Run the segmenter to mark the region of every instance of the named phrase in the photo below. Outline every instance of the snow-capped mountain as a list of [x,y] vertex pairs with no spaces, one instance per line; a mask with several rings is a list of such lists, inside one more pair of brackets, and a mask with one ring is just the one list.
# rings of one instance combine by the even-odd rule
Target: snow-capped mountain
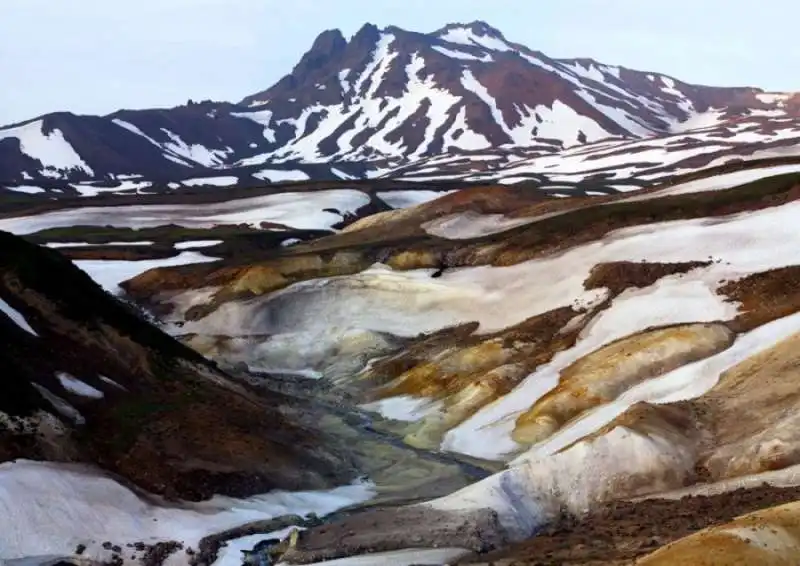
[[106,116],[81,116],[59,112],[0,129],[0,181],[109,179],[133,175],[167,181],[211,176],[234,170],[261,181],[375,176],[428,156],[511,147],[548,153],[608,138],[627,140],[690,132],[710,112],[723,121],[761,113],[772,117],[794,115],[798,100],[787,94],[769,94],[757,88],[721,88],[693,85],[659,74],[631,70],[586,59],[554,59],[505,38],[501,32],[482,22],[449,25],[430,34],[366,25],[348,41],[339,30],[324,31],[291,72],[273,86],[238,103],[205,101],[168,109],[122,111]]
[[695,114],[712,107],[763,106],[776,101],[751,88],[712,88],[685,84],[665,76],[600,64],[590,59],[558,60],[506,40],[500,32],[481,22],[465,25],[450,25],[431,34],[412,33],[392,26],[383,31],[367,24],[348,43],[338,30],[323,33],[291,73],[270,89],[242,101],[258,111],[258,120],[277,129],[292,125],[296,135],[275,155],[309,159],[348,159],[381,156],[412,158],[454,150],[473,150],[504,145],[533,146],[550,142],[566,147],[615,136],[639,137],[668,132]]

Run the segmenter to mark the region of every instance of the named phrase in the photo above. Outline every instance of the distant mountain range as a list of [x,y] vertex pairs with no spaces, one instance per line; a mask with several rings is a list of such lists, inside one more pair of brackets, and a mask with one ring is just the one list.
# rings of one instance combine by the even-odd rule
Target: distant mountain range
[[[743,143],[775,140],[775,129],[793,130],[800,108],[800,97],[748,87],[726,88],[691,85],[661,74],[632,70],[587,59],[555,59],[506,39],[501,32],[482,22],[450,25],[428,34],[366,24],[348,41],[339,30],[323,31],[292,71],[271,87],[235,103],[205,101],[168,109],[124,110],[105,116],[88,116],[59,112],[0,128],[0,181],[5,184],[69,182],[139,178],[166,182],[234,175],[233,184],[245,176],[257,181],[336,179],[394,174],[433,176],[496,169],[498,157],[501,164],[576,150],[576,146],[610,140],[617,143],[672,137],[679,142],[715,126],[724,139],[742,120],[752,125]],[[471,167],[438,165],[434,171],[417,171],[426,158],[450,159],[463,154]],[[776,128],[776,119],[791,122]],[[701,135],[695,146],[709,142]]]

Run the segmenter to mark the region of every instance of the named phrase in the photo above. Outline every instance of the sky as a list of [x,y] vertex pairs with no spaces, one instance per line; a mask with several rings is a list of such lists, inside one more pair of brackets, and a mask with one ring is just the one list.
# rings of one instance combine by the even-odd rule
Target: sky
[[236,100],[269,87],[292,68],[322,30],[338,28],[349,38],[367,21],[382,27],[393,25],[413,31],[430,32],[449,23],[483,20],[502,31],[506,38],[555,57],[587,57],[640,70],[661,72],[688,82],[726,86],[757,86],[770,90],[800,90],[800,43],[796,39],[796,23],[800,18],[800,3],[787,0],[674,0],[657,2],[648,0],[197,0],[0,0],[0,124],[14,123],[60,109],[85,114],[107,114],[119,108],[169,107],[191,99]]

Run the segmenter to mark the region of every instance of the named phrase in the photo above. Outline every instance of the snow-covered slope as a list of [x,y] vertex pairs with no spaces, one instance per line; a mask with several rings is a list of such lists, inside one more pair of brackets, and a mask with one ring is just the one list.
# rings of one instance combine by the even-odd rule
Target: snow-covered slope
[[[166,552],[162,559],[185,564],[193,557],[193,552],[202,549],[201,539],[227,530],[258,521],[265,525],[275,518],[312,513],[324,515],[346,506],[367,501],[373,494],[371,486],[362,482],[325,491],[287,492],[277,491],[271,494],[245,498],[216,497],[209,501],[195,504],[167,505],[156,503],[93,468],[68,464],[20,460],[0,464],[0,507],[4,512],[0,534],[0,557],[12,564],[17,560],[43,564],[61,559],[68,561],[79,554],[83,559],[119,563],[145,563],[160,543]],[[237,566],[241,563],[235,549],[253,546],[245,540],[235,542],[219,556],[218,566]],[[275,524],[273,536],[285,535],[287,531],[278,519]]]
[[722,120],[690,130],[655,135],[638,140],[599,141],[565,149],[531,150],[515,147],[470,152],[461,154],[432,156],[386,172],[383,176],[417,181],[454,180],[473,182],[498,182],[506,184],[532,182],[549,192],[566,196],[588,190],[601,194],[635,190],[707,168],[757,159],[789,159],[800,155],[800,119],[785,115],[778,117],[766,116],[758,111],[744,113],[735,120]]
[[587,59],[556,60],[505,38],[502,33],[481,22],[451,25],[429,34],[366,25],[348,41],[337,29],[323,32],[291,72],[273,86],[238,103],[195,102],[176,108],[118,112],[104,117],[57,113],[0,129],[0,181],[21,184],[57,180],[124,179],[133,175],[164,184],[214,176],[210,184],[232,184],[224,177],[271,181],[374,176],[429,156],[512,148],[546,154],[606,139],[631,140],[667,135],[691,136],[693,131],[758,115],[768,121],[796,115],[797,101],[789,94],[768,94],[753,88],[721,88],[691,85],[657,73],[640,72]]

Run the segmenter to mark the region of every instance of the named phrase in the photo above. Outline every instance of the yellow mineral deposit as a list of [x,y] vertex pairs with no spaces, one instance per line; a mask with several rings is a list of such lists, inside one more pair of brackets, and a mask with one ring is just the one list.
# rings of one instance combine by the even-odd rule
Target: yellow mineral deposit
[[341,232],[347,234],[373,228],[379,228],[393,224],[398,224],[404,220],[412,218],[418,213],[414,207],[407,209],[398,209],[380,212],[358,220],[344,228]]
[[518,382],[529,372],[523,364],[504,364],[479,375],[470,383],[446,399],[442,409],[424,418],[418,426],[410,433],[405,436],[404,440],[407,444],[420,448],[434,449],[438,448],[445,434],[471,416],[481,408],[505,394],[513,388],[513,384]]
[[734,333],[721,323],[704,323],[673,326],[647,331],[618,340],[591,353],[576,361],[562,371],[558,385],[518,418],[512,436],[516,442],[526,445],[534,444],[546,439],[561,428],[568,422],[594,407],[611,401],[634,385],[692,362],[706,358],[729,347],[735,338]]
[[260,294],[276,290],[282,288],[290,282],[275,266],[263,266],[257,265],[247,269],[236,279],[232,283],[227,289],[233,293],[245,293]]
[[515,351],[504,346],[501,339],[491,339],[469,347],[451,350],[431,361],[423,363],[401,374],[381,391],[381,397],[390,397],[395,395],[406,394],[418,397],[441,398],[452,392],[459,391],[472,381],[473,376],[484,373],[507,362]]
[[369,264],[359,251],[338,251],[328,258],[324,258],[320,255],[315,253],[298,254],[280,258],[274,261],[253,265],[238,272],[232,279],[225,289],[230,296],[235,296],[242,293],[257,295],[267,294],[280,290],[293,283],[316,278],[353,274],[365,269]]
[[404,251],[393,254],[387,263],[392,269],[399,270],[405,270],[425,268],[435,268],[439,267],[441,262],[439,257],[434,252],[419,250],[413,250],[409,251]]

